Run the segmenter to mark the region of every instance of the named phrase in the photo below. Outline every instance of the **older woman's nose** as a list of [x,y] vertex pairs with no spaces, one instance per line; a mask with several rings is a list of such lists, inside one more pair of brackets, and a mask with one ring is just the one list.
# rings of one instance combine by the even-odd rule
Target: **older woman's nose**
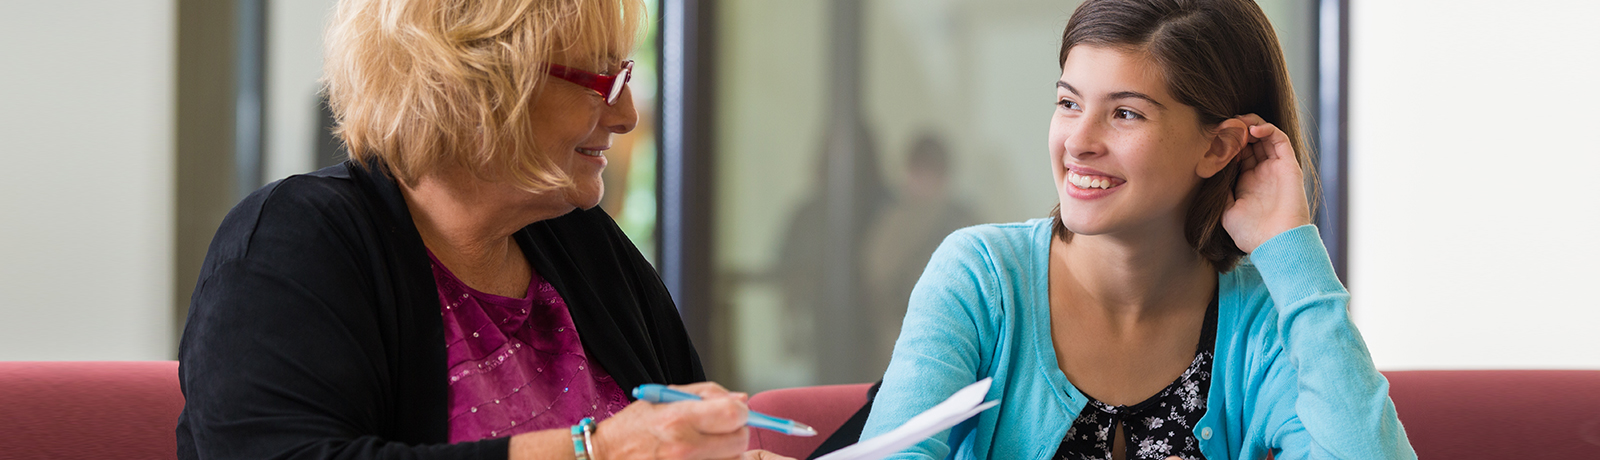
[[618,95],[616,104],[605,107],[601,120],[601,126],[612,133],[621,134],[629,132],[636,128],[638,120],[638,114],[635,108],[631,88],[624,86],[623,94]]

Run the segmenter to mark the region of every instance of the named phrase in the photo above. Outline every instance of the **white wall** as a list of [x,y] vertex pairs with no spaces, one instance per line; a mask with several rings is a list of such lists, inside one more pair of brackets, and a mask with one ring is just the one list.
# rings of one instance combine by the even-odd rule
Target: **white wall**
[[1592,24],[1600,15],[1600,4],[1579,0],[1508,3],[1495,1],[1363,0],[1352,5],[1350,287],[1354,296],[1353,312],[1381,369],[1464,368],[1600,368],[1600,298],[1592,290],[1600,280],[1600,127],[1600,29]]
[[170,359],[174,197],[175,4],[173,0],[0,1],[0,157],[0,360],[91,360]]

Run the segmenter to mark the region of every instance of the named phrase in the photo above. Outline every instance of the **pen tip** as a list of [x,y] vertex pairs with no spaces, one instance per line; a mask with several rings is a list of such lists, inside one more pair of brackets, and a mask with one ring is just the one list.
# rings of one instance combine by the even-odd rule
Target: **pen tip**
[[814,436],[818,433],[811,427],[799,422],[793,422],[794,435],[801,436]]

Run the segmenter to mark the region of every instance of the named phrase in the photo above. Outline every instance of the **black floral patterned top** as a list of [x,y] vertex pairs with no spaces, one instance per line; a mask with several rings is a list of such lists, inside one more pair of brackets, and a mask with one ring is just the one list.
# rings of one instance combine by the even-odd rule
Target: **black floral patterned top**
[[1163,460],[1173,455],[1188,460],[1204,459],[1192,429],[1205,413],[1211,374],[1218,308],[1218,301],[1214,296],[1207,312],[1195,358],[1184,372],[1168,386],[1143,402],[1130,406],[1110,406],[1088,395],[1089,402],[1067,432],[1054,458],[1058,460],[1112,460],[1113,435],[1118,425],[1122,423],[1126,460],[1145,459]]

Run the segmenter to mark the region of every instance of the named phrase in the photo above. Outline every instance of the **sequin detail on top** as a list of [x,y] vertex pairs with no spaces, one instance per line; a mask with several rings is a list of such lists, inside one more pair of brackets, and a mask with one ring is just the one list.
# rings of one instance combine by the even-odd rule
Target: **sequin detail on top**
[[626,395],[611,376],[587,357],[564,299],[536,271],[532,276],[526,297],[519,299],[484,293],[466,286],[429,252],[438,291],[447,350],[449,442],[475,441],[552,428],[567,428],[585,417],[605,420],[627,405]]

